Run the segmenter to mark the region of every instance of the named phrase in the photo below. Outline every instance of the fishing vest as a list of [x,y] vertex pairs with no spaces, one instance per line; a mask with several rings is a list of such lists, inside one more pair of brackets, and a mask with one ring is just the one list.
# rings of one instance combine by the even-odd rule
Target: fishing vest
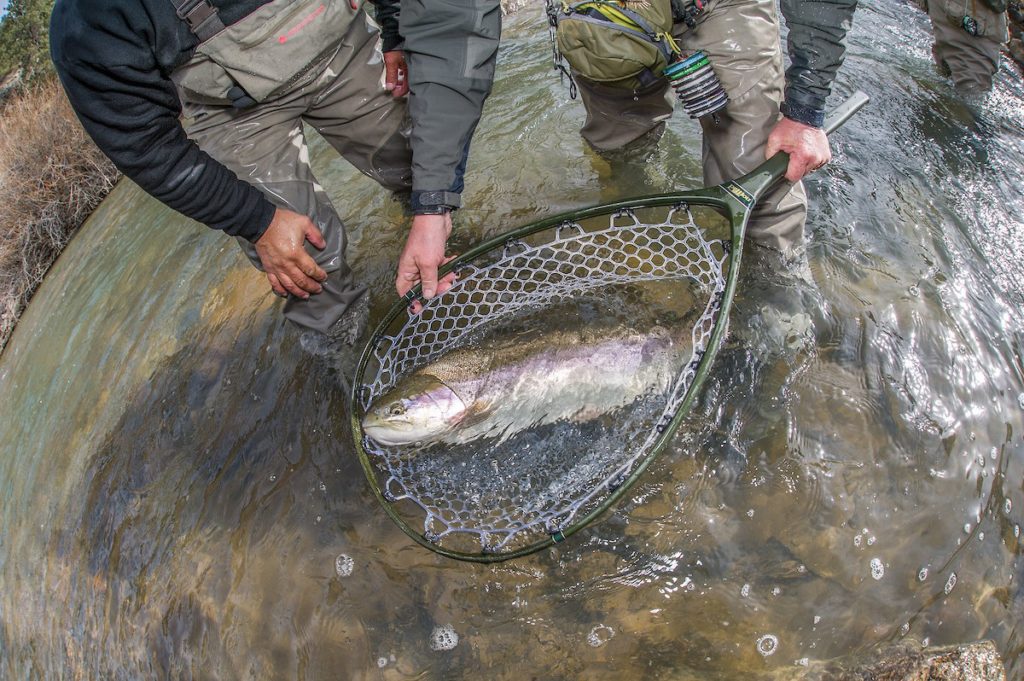
[[230,26],[225,26],[219,18],[216,8],[207,0],[170,0],[178,16],[201,41],[192,58],[170,74],[183,100],[203,104],[229,104],[240,109],[251,107],[278,93],[284,93],[314,67],[335,55],[351,23],[360,13],[360,0],[273,0]]
[[681,51],[672,36],[674,17],[672,0],[586,0],[571,3],[564,0],[557,8],[552,2],[548,7],[548,17],[555,33],[556,53],[567,61],[575,73],[590,81],[635,90],[652,85],[660,78],[666,66],[676,60]]

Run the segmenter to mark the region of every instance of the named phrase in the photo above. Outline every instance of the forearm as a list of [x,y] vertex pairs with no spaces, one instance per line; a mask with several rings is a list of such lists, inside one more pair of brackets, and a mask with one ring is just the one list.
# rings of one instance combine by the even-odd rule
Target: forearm
[[185,135],[178,118],[177,101],[173,91],[164,91],[158,83],[145,85],[129,80],[129,74],[114,72],[100,76],[81,66],[70,70],[62,65],[58,69],[70,100],[83,126],[98,146],[123,173],[148,193],[177,211],[212,228],[256,241],[273,218],[274,207],[259,190],[236,177],[234,173],[210,157]]
[[818,127],[822,126],[826,100],[831,91],[832,84],[845,56],[845,40],[852,23],[857,0],[781,0],[781,8],[789,30],[787,42],[790,65],[786,72],[786,91],[782,114],[795,121]]
[[429,212],[439,204],[455,207],[460,206],[464,172],[470,142],[493,82],[501,24],[499,0],[472,0],[468,6],[439,3],[428,5],[422,0],[405,0],[402,10],[401,27],[409,68],[409,107],[413,123],[411,141],[413,152],[413,212]]

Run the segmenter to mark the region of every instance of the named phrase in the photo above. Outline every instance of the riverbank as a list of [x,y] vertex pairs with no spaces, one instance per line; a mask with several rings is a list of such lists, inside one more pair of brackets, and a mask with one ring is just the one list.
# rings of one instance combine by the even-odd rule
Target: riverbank
[[21,314],[49,268],[87,217],[110,191],[120,175],[111,162],[92,144],[76,118],[59,84],[52,80],[33,87],[8,101],[0,112],[0,266],[0,352],[4,348]]

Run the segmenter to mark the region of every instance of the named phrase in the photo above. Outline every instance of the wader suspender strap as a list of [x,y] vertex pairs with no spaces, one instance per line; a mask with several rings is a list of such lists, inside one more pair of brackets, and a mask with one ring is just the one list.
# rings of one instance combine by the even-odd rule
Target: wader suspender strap
[[199,39],[201,44],[225,28],[224,24],[219,18],[217,8],[210,4],[209,0],[170,0],[176,11],[177,16],[182,20],[187,23],[190,29]]
[[[219,17],[217,8],[210,4],[209,0],[170,0],[175,9],[177,16],[187,24],[189,28],[202,44],[224,29],[225,26]],[[234,108],[242,110],[253,106],[257,103],[237,82],[227,93]]]

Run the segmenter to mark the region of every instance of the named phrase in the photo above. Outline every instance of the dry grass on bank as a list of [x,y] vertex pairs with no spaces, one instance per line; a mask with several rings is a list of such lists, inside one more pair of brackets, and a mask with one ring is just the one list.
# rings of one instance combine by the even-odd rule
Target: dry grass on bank
[[59,84],[52,82],[37,87],[7,104],[0,112],[0,352],[4,348],[19,317],[47,271],[79,226],[111,189],[119,176],[115,168],[91,142],[77,120]]

